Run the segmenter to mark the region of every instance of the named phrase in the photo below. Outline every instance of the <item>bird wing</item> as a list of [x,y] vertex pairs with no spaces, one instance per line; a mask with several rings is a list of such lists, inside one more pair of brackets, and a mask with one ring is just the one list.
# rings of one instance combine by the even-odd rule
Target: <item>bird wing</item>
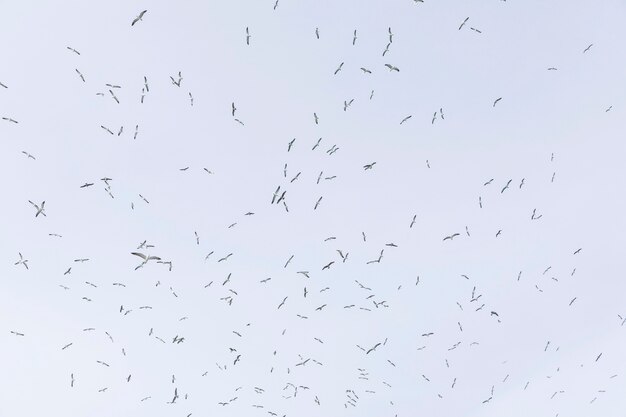
[[161,260],[161,258],[156,256],[150,256],[146,258],[148,259],[146,260]]
[[131,254],[142,258],[142,259],[147,260],[147,259],[146,255],[145,255],[141,253],[136,252],[132,252]]

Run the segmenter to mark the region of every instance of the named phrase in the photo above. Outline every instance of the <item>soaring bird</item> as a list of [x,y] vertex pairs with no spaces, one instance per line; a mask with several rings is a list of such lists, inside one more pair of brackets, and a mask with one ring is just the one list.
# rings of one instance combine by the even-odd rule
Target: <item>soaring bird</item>
[[335,69],[334,75],[336,75],[342,68],[344,64],[344,62],[342,62],[336,70]]
[[500,97],[496,99],[493,103],[493,107],[495,107],[497,103],[501,100],[502,100],[502,97]]
[[466,23],[469,19],[469,17],[468,17],[460,24],[462,25],[460,25],[458,30],[461,30],[462,28]]
[[142,253],[136,252],[132,252],[131,254],[139,257],[143,259],[143,262],[138,267],[134,268],[137,269],[141,267],[151,260],[155,260],[159,261],[162,259],[161,258],[156,256],[146,255]]
[[35,217],[38,217],[39,214],[43,214],[41,215],[46,216],[44,209],[45,201],[42,201],[41,206],[39,206],[31,201],[29,199],[28,201],[29,203],[35,207],[37,211],[35,215]]
[[138,21],[142,21],[143,16],[144,16],[147,11],[148,10],[144,10],[132,21],[131,26],[134,26]]
[[390,72],[394,71],[399,72],[399,69],[396,67],[390,64],[385,64],[386,67],[390,69]]
[[453,238],[460,235],[460,233],[454,233],[454,234],[444,237],[443,241],[449,240],[453,240]]

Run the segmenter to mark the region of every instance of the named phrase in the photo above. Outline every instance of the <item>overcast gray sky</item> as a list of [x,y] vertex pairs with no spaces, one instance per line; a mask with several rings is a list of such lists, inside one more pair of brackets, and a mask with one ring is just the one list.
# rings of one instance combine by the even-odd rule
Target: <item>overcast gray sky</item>
[[[0,0],[0,117],[2,204],[0,251],[0,416],[206,416],[413,416],[622,416],[626,405],[626,286],[624,282],[626,79],[624,1],[536,0],[356,1],[275,0],[58,2]],[[149,253],[173,264],[145,263],[130,252]],[[286,194],[280,203],[270,204],[278,185]],[[38,217],[29,200],[46,208]],[[131,26],[134,17],[147,8],[142,20]]]

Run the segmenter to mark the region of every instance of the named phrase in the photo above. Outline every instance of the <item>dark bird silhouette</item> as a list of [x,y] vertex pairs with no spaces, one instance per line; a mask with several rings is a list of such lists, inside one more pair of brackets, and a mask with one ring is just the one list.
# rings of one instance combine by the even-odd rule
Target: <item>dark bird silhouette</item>
[[142,10],[139,15],[132,21],[131,26],[134,26],[137,22],[142,21],[143,16],[144,16],[147,11],[148,10]]

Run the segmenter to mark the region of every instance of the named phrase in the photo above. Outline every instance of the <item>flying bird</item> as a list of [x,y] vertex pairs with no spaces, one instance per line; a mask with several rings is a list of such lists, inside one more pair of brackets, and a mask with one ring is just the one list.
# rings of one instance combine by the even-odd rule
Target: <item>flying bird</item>
[[142,21],[143,16],[144,16],[147,11],[148,10],[142,10],[139,15],[132,21],[131,26],[134,26],[137,22]]
[[35,217],[38,217],[39,214],[42,214],[43,216],[47,216],[46,215],[44,211],[45,201],[42,201],[41,206],[39,206],[31,201],[29,199],[28,202],[35,207],[37,211],[35,215]]
[[386,67],[390,69],[390,72],[396,71],[397,72],[401,71],[396,67],[390,64],[385,64]]
[[449,240],[453,240],[454,238],[455,237],[460,235],[460,233],[454,233],[454,234],[447,236],[443,238],[443,241]]
[[340,71],[341,71],[342,68],[344,64],[344,63],[343,61],[335,71],[334,74],[335,75]]

